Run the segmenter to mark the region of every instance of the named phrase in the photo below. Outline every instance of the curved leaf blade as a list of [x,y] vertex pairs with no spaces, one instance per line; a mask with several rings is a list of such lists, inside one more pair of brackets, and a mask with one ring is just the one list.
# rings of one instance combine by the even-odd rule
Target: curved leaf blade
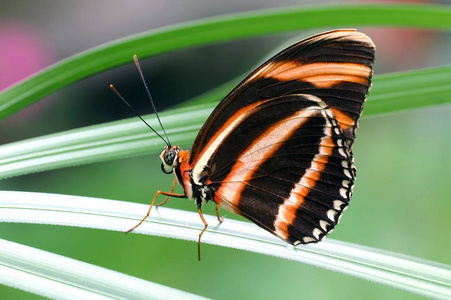
[[[358,245],[328,239],[320,243],[292,247],[251,223],[228,219],[219,225],[215,216],[203,215],[210,225],[201,239],[205,243],[235,248],[283,258],[312,265],[395,287],[420,295],[437,298],[445,298],[451,296],[451,267],[446,265]],[[134,226],[148,209],[148,205],[85,197],[40,193],[14,192],[2,191],[0,195],[0,222],[22,222],[84,227],[122,231]],[[153,210],[144,223],[133,232],[182,239],[197,242],[199,232],[203,229],[203,224],[196,213],[160,207]]]
[[[0,179],[35,172],[126,157],[161,152],[163,147],[162,141],[148,130],[137,118],[125,120],[77,129],[0,146]],[[374,77],[373,87],[365,108],[363,117],[367,117],[385,113],[392,113],[402,110],[451,103],[451,67],[439,68],[392,74]],[[232,83],[220,87],[200,97],[204,104],[161,113],[161,119],[172,141],[180,146],[189,147],[203,123],[227,90],[231,90]],[[153,115],[145,116],[151,127],[158,124]],[[200,102],[194,98],[195,103]]]
[[73,299],[201,299],[205,298],[192,294],[117,272],[31,247],[0,239],[0,283],[53,299],[67,299],[68,295]]
[[376,26],[405,26],[422,28],[451,29],[451,10],[449,6],[429,5],[391,5],[370,4],[362,5],[318,6],[307,7],[303,6],[242,13],[185,23],[150,31],[135,35],[96,47],[63,60],[53,65],[22,82],[6,90],[0,94],[0,120],[38,101],[44,97],[72,83],[114,67],[131,62],[132,54],[137,54],[141,57],[148,57],[186,48],[219,42],[304,29],[321,27]]

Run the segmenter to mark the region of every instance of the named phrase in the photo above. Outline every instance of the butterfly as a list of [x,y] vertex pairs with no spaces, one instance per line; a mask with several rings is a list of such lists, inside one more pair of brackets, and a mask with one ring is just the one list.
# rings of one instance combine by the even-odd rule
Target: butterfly
[[[202,214],[202,206],[211,200],[215,203],[219,223],[224,220],[219,214],[219,207],[242,216],[285,241],[294,245],[318,242],[331,232],[338,223],[351,198],[356,174],[352,149],[359,118],[362,113],[366,95],[369,91],[373,72],[372,67],[375,57],[375,46],[369,37],[354,30],[336,30],[319,34],[298,42],[282,51],[263,64],[246,78],[219,103],[198,133],[190,152],[171,145],[168,140],[160,156],[162,172],[169,174],[173,173],[175,178],[170,192],[157,191],[146,217],[129,232],[139,226],[147,217],[159,194],[167,196],[160,205],[165,203],[169,197],[193,199],[205,227],[199,235],[198,245],[200,250],[200,240],[208,225]],[[185,190],[183,194],[173,193],[176,181]]]

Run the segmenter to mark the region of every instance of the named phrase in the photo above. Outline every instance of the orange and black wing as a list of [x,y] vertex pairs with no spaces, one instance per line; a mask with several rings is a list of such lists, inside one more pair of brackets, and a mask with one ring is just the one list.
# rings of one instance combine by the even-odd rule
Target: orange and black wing
[[351,197],[355,174],[351,149],[366,95],[370,87],[375,48],[368,36],[353,30],[338,30],[317,35],[297,43],[276,55],[260,67],[235,88],[215,109],[199,133],[193,146],[190,162],[194,182],[205,181],[214,193],[214,200],[224,208],[246,217],[267,230],[293,244],[315,242],[321,240],[338,222]]

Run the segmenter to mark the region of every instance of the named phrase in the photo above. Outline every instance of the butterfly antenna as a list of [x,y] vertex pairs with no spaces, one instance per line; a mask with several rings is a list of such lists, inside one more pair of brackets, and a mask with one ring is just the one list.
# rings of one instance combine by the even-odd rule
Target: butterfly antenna
[[166,138],[167,142],[166,144],[170,147],[170,142],[167,134],[164,128],[160,119],[156,108],[149,90],[148,86],[146,82],[142,71],[139,63],[137,55],[136,54],[133,56],[135,64],[141,77],[143,83],[147,92],[148,96],[149,99],[154,111],[160,125]]
[[148,124],[134,108],[123,98],[112,84],[110,84],[110,89],[126,104],[141,120],[143,122],[158,136],[165,142],[168,147],[171,147],[169,143],[168,144],[169,140],[167,141],[152,127]]

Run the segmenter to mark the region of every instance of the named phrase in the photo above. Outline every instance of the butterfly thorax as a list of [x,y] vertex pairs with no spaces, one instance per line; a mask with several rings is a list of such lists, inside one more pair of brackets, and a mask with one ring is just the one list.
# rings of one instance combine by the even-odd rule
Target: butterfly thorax
[[160,155],[162,162],[161,168],[164,173],[168,174],[173,173],[178,183],[184,190],[186,197],[191,200],[195,200],[196,205],[200,208],[205,203],[213,198],[213,190],[206,184],[206,180],[194,181],[193,176],[192,169],[189,163],[190,154],[188,150],[182,150],[177,146],[168,147],[167,145]]

